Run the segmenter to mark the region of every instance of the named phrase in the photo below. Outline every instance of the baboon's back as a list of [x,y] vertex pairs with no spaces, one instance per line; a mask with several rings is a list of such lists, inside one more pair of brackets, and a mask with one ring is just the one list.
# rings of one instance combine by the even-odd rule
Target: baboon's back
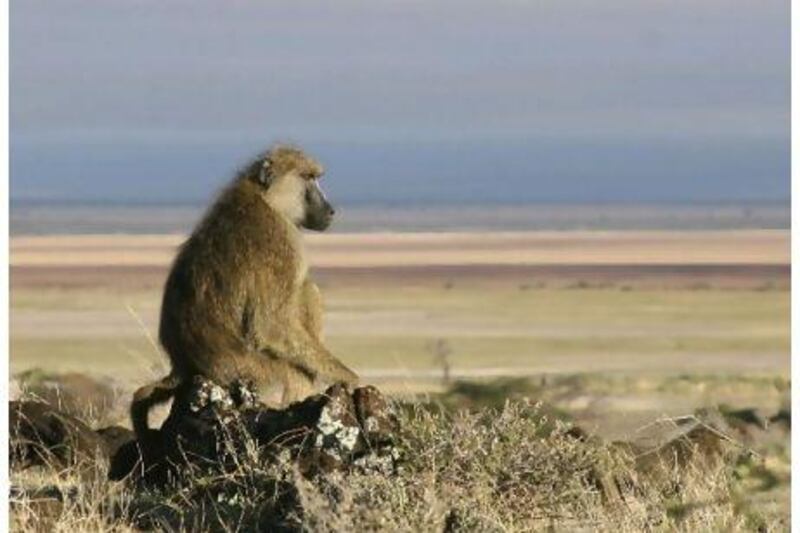
[[281,222],[262,200],[244,184],[225,192],[182,247],[172,267],[165,286],[159,330],[160,341],[169,354],[174,368],[182,375],[203,374],[212,366],[208,360],[252,351],[256,348],[258,332],[253,330],[257,321],[254,314],[268,304],[270,294],[263,294],[263,277],[279,277],[286,266],[282,264],[280,247],[285,246],[280,236]]

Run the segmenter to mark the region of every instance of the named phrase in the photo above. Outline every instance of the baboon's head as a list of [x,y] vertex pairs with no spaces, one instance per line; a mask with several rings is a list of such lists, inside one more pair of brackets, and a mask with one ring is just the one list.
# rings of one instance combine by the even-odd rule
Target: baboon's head
[[329,227],[335,211],[325,196],[319,184],[319,180],[324,171],[321,164],[296,147],[286,146],[279,146],[270,150],[261,161],[259,170],[255,177],[258,182],[264,189],[265,198],[269,204],[298,226],[317,231],[323,231]]

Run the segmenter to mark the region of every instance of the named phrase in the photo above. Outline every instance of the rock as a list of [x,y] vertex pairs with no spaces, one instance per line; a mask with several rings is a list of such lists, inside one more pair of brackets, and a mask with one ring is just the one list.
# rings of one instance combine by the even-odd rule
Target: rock
[[706,408],[700,409],[695,413],[699,418],[709,423],[714,427],[731,434],[747,443],[754,443],[764,436],[770,425],[770,419],[768,415],[763,409],[753,408],[743,408],[735,409],[722,405],[717,408]]
[[[611,507],[616,506],[620,506],[626,502],[620,489],[622,481],[613,475],[605,465],[597,464],[592,467],[588,474],[586,481],[597,489],[601,496],[604,505]],[[568,439],[587,444],[598,446],[602,446],[604,443],[603,439],[596,435],[591,434],[580,426],[573,425],[563,433],[563,436]],[[623,450],[624,454],[628,450]]]
[[116,425],[102,428],[94,431],[103,439],[106,445],[106,448],[110,457],[112,457],[116,455],[120,448],[131,442],[135,442],[136,438],[135,434],[131,429]]
[[371,446],[379,446],[385,442],[390,442],[400,429],[398,418],[382,394],[373,385],[355,389],[352,396],[358,421],[368,441]]
[[[375,387],[363,387],[352,392],[342,384],[333,385],[322,394],[315,395],[282,409],[272,409],[258,402],[251,386],[245,383],[237,383],[226,389],[200,377],[177,393],[170,414],[160,430],[154,432],[146,443],[137,443],[144,451],[144,476],[148,482],[162,482],[177,472],[166,465],[226,466],[250,442],[255,443],[265,461],[295,461],[301,473],[308,477],[323,473],[347,470],[352,468],[394,473],[399,457],[394,444],[399,424],[391,406]],[[112,461],[112,474],[118,478],[133,471],[138,455],[133,444],[129,443],[122,447]]]
[[19,385],[23,391],[37,400],[50,405],[71,416],[83,417],[90,413],[94,417],[103,417],[114,408],[117,398],[117,393],[109,383],[101,381],[83,373],[72,372],[66,373],[47,373],[40,370],[29,370],[16,376]]
[[[182,491],[183,506],[178,506],[159,496],[159,491],[138,491],[126,509],[126,515],[137,530],[150,531],[184,531],[189,530],[220,531],[295,532],[310,531],[309,527],[303,525],[304,504],[297,488],[292,482],[263,477],[252,479],[252,493],[248,496],[242,495],[242,485],[234,479],[219,477],[210,483],[192,484]],[[202,528],[198,528],[197,524],[202,524]]]
[[608,446],[613,457],[632,467],[631,471],[624,469],[615,472],[606,465],[598,464],[592,468],[588,481],[597,488],[606,506],[622,508],[626,501],[625,492],[642,490],[641,482],[645,482],[661,490],[671,493],[681,489],[686,477],[702,472],[708,473],[744,457],[750,456],[752,452],[731,436],[731,428],[717,410],[700,410],[694,415],[660,420],[638,430],[629,440],[604,443],[599,437],[591,435],[576,426],[564,433],[566,437],[582,442]]
[[781,408],[778,412],[769,419],[770,423],[780,426],[788,432],[791,431],[791,410],[788,408]]
[[736,440],[729,436],[730,429],[718,418],[703,420],[695,416],[687,416],[657,422],[640,431],[636,438],[626,443],[618,443],[619,448],[626,449],[635,457],[635,466],[637,471],[646,476],[657,477],[667,476],[676,471],[681,472],[686,470],[688,466],[697,467],[710,467],[737,453],[748,453],[746,449]]
[[371,471],[378,471],[388,475],[396,473],[400,458],[398,450],[395,445],[396,436],[400,430],[400,424],[395,412],[382,394],[374,387],[369,386],[355,389],[353,398],[357,419],[367,444],[369,453],[364,453],[355,459],[354,464],[362,470]]
[[141,455],[139,452],[139,446],[136,440],[136,433],[127,428],[120,426],[109,426],[95,431],[105,442],[109,457],[108,477],[115,482],[123,479],[141,465]]
[[760,430],[766,429],[769,423],[769,418],[762,410],[755,408],[729,409],[724,409],[720,408],[720,412],[728,424],[739,424],[753,426]]
[[139,442],[134,438],[120,445],[110,459],[110,463],[108,475],[109,479],[113,481],[120,481],[129,476],[139,479],[144,479],[146,476],[142,459]]
[[58,469],[78,467],[82,473],[94,472],[107,466],[109,459],[108,447],[105,440],[81,421],[42,402],[16,401],[9,404],[10,465],[12,469],[23,469],[35,466],[52,467]]

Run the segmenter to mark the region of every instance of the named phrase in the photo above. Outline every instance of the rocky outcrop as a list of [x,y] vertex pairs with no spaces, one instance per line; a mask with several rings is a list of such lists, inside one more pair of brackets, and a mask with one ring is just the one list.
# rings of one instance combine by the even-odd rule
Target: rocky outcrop
[[69,415],[79,417],[90,416],[94,419],[106,417],[110,415],[118,403],[119,395],[111,380],[100,378],[83,373],[75,372],[59,373],[33,369],[16,375],[14,381],[20,390],[15,396],[24,396],[48,404]]
[[82,421],[45,403],[36,401],[10,402],[10,465],[16,470],[39,466],[60,469],[75,467],[93,475],[102,472],[115,481],[127,478],[160,484],[179,474],[183,466],[223,468],[248,446],[254,445],[263,461],[295,461],[301,473],[309,477],[322,473],[355,469],[393,473],[400,457],[395,445],[399,423],[391,405],[375,387],[363,387],[351,391],[343,385],[334,385],[322,393],[293,404],[284,409],[273,409],[259,403],[250,386],[238,383],[227,389],[207,380],[199,378],[179,392],[167,419],[159,430],[152,430],[145,442],[137,441],[133,432],[126,428],[114,426],[93,430]]
[[77,468],[86,474],[105,468],[109,460],[109,449],[104,439],[80,420],[62,412],[43,402],[23,401],[14,401],[9,404],[9,443],[10,465],[12,469],[24,469],[36,466],[48,467],[59,470]]
[[159,430],[153,430],[145,442],[130,441],[122,446],[112,460],[111,477],[115,480],[130,476],[159,484],[178,474],[184,465],[218,467],[235,462],[235,456],[253,444],[264,461],[296,461],[301,473],[308,477],[337,470],[362,469],[392,473],[397,466],[398,452],[394,444],[399,426],[392,407],[375,387],[363,387],[351,392],[345,385],[334,385],[321,394],[313,396],[282,409],[272,409],[258,402],[254,393],[247,384],[237,383],[227,389],[205,379],[198,378],[177,395],[169,416]]

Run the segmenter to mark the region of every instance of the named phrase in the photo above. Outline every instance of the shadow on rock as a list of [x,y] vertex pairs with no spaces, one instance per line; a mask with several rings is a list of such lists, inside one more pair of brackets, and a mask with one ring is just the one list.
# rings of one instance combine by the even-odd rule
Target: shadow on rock
[[20,470],[36,466],[66,471],[75,468],[83,475],[93,475],[107,467],[109,460],[109,448],[102,436],[98,434],[81,421],[42,402],[16,401],[9,404],[9,443],[10,465],[12,469]]
[[129,441],[122,445],[112,459],[111,479],[133,478],[147,483],[162,484],[181,474],[185,466],[233,469],[242,453],[254,452],[265,462],[294,461],[302,475],[310,477],[323,473],[353,469],[394,473],[399,457],[395,442],[399,424],[392,407],[375,387],[361,387],[352,392],[345,386],[337,383],[322,394],[315,395],[282,409],[271,409],[258,402],[252,388],[248,384],[237,383],[227,389],[202,378],[197,378],[177,392],[170,414],[159,431],[154,429],[141,442]]

